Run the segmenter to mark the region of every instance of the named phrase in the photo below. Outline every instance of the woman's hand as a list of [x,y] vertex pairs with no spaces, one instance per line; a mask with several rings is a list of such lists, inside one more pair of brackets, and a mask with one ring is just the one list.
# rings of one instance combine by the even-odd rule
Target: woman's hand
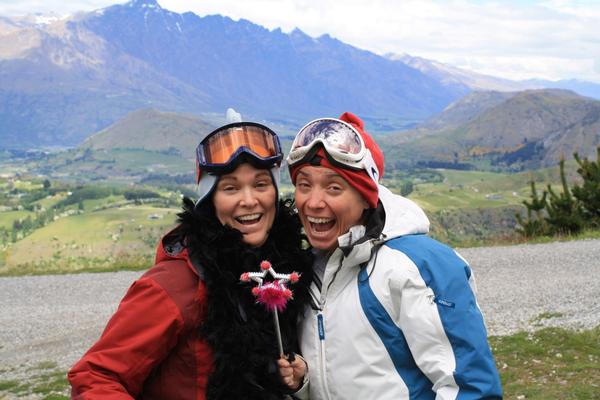
[[308,369],[306,363],[302,357],[297,355],[294,357],[289,357],[293,359],[290,363],[289,358],[282,357],[277,361],[280,375],[284,384],[293,390],[298,390],[301,386]]

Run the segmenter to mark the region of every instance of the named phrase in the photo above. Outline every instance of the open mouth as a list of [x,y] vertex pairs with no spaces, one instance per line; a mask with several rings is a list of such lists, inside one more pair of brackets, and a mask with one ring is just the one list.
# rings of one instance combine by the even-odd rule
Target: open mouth
[[243,225],[251,225],[256,223],[259,222],[262,217],[262,213],[256,213],[252,214],[249,214],[241,216],[235,218],[237,222],[238,222]]
[[319,218],[307,216],[307,219],[310,224],[312,230],[316,232],[325,232],[333,228],[335,224],[335,218]]

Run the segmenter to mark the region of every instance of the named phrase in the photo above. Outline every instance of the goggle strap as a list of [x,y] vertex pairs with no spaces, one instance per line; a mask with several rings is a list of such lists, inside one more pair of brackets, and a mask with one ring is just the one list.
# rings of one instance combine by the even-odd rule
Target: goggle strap
[[380,177],[379,171],[375,162],[372,156],[370,149],[366,148],[366,151],[362,161],[364,165],[364,169],[373,181],[378,185]]

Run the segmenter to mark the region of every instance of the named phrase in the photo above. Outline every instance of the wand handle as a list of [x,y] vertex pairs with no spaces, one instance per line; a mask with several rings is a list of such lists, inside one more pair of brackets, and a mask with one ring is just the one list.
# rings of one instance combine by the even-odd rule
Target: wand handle
[[276,310],[275,308],[273,311],[274,322],[278,345],[280,356],[284,356],[280,327],[277,308]]

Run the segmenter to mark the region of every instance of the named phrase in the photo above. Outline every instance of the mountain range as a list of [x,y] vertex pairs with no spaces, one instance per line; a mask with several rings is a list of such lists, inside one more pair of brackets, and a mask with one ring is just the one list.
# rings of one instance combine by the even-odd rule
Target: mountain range
[[461,84],[444,84],[412,67],[345,44],[327,35],[314,39],[297,29],[287,34],[278,29],[271,31],[245,20],[236,21],[217,15],[200,17],[192,13],[179,14],[163,9],[155,0],[133,0],[127,3],[42,24],[30,20],[2,18],[0,22],[0,147],[72,146],[79,144],[88,136],[106,127],[133,110],[150,107],[167,111],[186,112],[201,115],[222,112],[232,106],[247,118],[287,123],[301,121],[322,115],[337,115],[346,110],[351,110],[361,115],[374,126],[389,124],[400,127],[415,123],[439,111],[468,92],[469,88]]
[[532,79],[516,81],[468,71],[443,63],[418,57],[414,57],[407,54],[395,55],[397,54],[385,54],[387,58],[400,61],[416,69],[433,78],[438,80],[443,84],[462,84],[474,91],[495,91],[510,92],[534,89],[544,89],[549,88],[570,90],[580,95],[596,99],[600,99],[600,84],[591,82],[574,79],[570,79],[554,81],[539,79]]
[[[575,151],[583,157],[594,158],[596,146],[600,144],[600,102],[566,90],[552,89],[513,92],[498,92],[494,91],[472,92],[449,106],[445,110],[419,125],[416,129],[377,136],[377,140],[385,151],[386,170],[391,171],[419,166],[460,169],[471,168],[515,171],[555,166],[562,156],[569,159]],[[156,154],[171,155],[192,165],[194,157],[194,149],[201,138],[213,129],[213,125],[194,115],[160,111],[153,109],[141,109],[130,113],[112,125],[85,140],[76,154],[92,150],[98,160],[109,160],[116,157],[107,155],[137,149],[153,153],[149,157],[156,162]],[[289,148],[290,137],[279,132],[284,148]],[[111,173],[116,174],[119,167],[116,163]],[[127,175],[127,171],[122,170],[119,175]]]
[[516,92],[473,92],[452,104],[445,110],[423,123],[416,129],[380,138],[386,153],[386,157],[409,164],[427,163],[432,160],[457,164],[479,158],[486,158],[499,167],[513,169],[530,169],[553,166],[563,157],[569,159],[575,151],[583,157],[595,158],[596,148],[600,143],[600,101],[561,89],[541,89]]
[[352,111],[364,118],[370,130],[380,132],[408,129],[433,116],[472,91],[489,90],[511,91],[551,86],[566,87],[591,96],[600,96],[600,86],[578,81],[551,82],[541,81],[517,82],[469,72],[441,63],[407,55],[378,55],[346,44],[328,35],[312,38],[298,29],[286,34],[279,29],[269,30],[244,19],[237,21],[218,15],[200,17],[190,12],[180,14],[163,9],[155,0],[133,0],[127,3],[62,18],[54,16],[0,17],[0,148],[70,147],[78,145],[91,135],[108,127],[132,111],[149,108],[170,112],[194,114],[215,125],[221,123],[224,110],[232,106],[246,118],[292,128],[317,116],[335,116],[344,111]]

